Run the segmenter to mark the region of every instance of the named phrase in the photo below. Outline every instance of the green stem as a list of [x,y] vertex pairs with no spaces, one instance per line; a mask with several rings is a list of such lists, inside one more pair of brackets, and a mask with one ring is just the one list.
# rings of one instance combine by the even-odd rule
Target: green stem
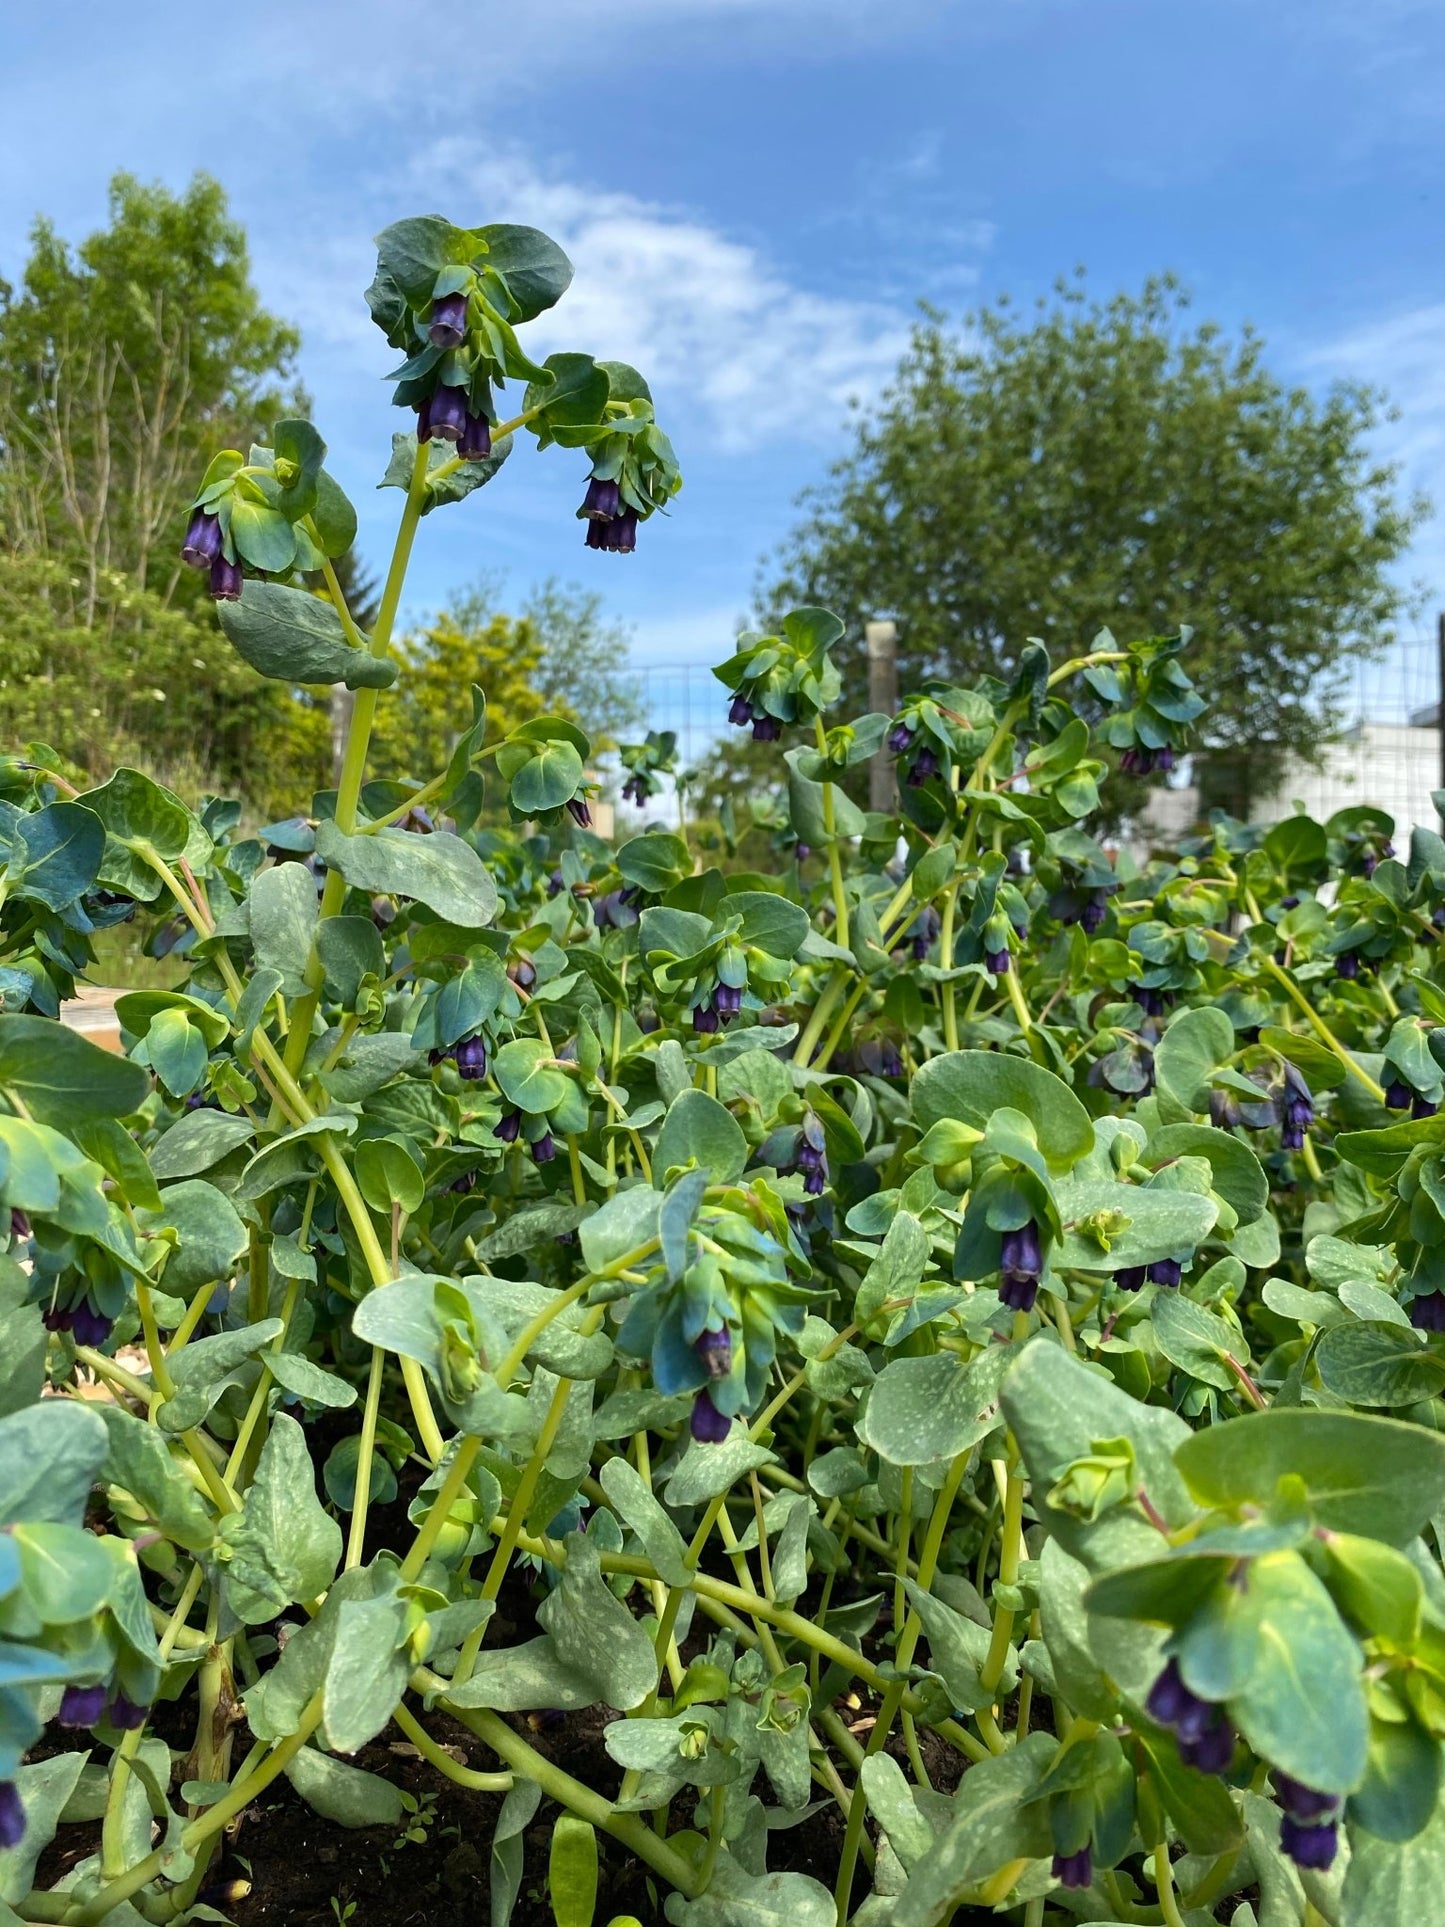
[[370,1494],[372,1463],[375,1445],[385,1354],[381,1346],[372,1346],[367,1391],[356,1467],[352,1512],[344,1568],[348,1570],[362,1563]]
[[1267,973],[1274,977],[1286,994],[1297,1006],[1324,1045],[1335,1055],[1347,1072],[1358,1080],[1378,1102],[1384,1103],[1384,1089],[1360,1067],[1312,1006],[1289,974],[1269,956],[1262,960]]

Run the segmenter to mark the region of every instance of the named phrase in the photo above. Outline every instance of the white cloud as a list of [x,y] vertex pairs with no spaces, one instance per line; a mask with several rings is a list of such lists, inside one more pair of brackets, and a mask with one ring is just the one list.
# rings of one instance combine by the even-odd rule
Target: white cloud
[[565,246],[577,273],[560,308],[527,331],[544,349],[578,345],[601,357],[631,361],[646,371],[665,417],[698,417],[720,449],[733,453],[785,435],[832,440],[850,397],[871,395],[887,379],[907,342],[907,311],[880,301],[814,293],[789,279],[756,248],[686,213],[638,197],[543,174],[521,153],[498,154],[462,137],[447,137],[415,156],[407,171],[414,190],[438,205],[505,209],[508,218],[542,227]]

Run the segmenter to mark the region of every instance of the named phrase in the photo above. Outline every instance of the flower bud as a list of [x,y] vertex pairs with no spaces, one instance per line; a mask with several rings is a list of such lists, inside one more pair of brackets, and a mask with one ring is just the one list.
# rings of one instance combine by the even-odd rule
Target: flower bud
[[531,1152],[534,1162],[539,1165],[551,1162],[556,1157],[556,1146],[550,1132],[544,1132],[541,1137],[531,1143]]
[[918,788],[940,774],[940,765],[936,754],[932,748],[926,745],[917,754],[909,770],[906,781],[908,787]]
[[728,722],[734,726],[745,727],[753,723],[754,715],[751,703],[748,698],[741,693],[736,693],[733,698],[728,711]]
[[521,1127],[521,1114],[519,1110],[513,1109],[503,1115],[498,1124],[494,1127],[493,1136],[500,1141],[507,1144],[516,1143]]
[[590,827],[592,820],[589,805],[584,797],[575,796],[568,799],[565,808],[579,827],[586,828]]
[[886,739],[886,746],[891,753],[898,756],[905,754],[912,746],[914,739],[914,731],[905,723],[900,721],[893,725]]

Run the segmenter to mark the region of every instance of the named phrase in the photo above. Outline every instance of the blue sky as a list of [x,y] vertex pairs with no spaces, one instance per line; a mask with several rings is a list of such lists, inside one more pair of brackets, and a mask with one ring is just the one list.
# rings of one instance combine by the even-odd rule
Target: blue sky
[[[648,525],[633,559],[589,555],[581,549],[579,456],[523,446],[493,489],[425,525],[407,603],[418,614],[481,570],[504,571],[513,597],[550,573],[599,588],[645,662],[720,659],[764,555],[788,530],[795,496],[846,445],[848,397],[874,395],[897,358],[919,298],[956,310],[1002,291],[1027,301],[1080,262],[1101,295],[1172,267],[1192,286],[1199,315],[1261,328],[1281,373],[1316,385],[1346,375],[1385,383],[1403,414],[1386,443],[1428,489],[1445,449],[1444,10],[1426,0],[666,0],[538,0],[426,7],[397,0],[254,0],[238,9],[70,0],[7,10],[0,63],[0,272],[14,277],[37,209],[76,239],[103,219],[106,178],[118,167],[180,186],[197,167],[218,175],[248,229],[263,297],[305,330],[301,368],[338,473],[361,505],[364,552],[383,562],[398,498],[371,492],[398,417],[380,380],[390,356],[362,304],[375,229],[406,213],[438,210],[460,222],[533,221],[561,239],[578,267],[572,294],[540,328],[540,343],[626,357],[648,371],[687,478],[672,519]],[[1410,563],[1435,603],[1445,594],[1445,532],[1432,522]]]

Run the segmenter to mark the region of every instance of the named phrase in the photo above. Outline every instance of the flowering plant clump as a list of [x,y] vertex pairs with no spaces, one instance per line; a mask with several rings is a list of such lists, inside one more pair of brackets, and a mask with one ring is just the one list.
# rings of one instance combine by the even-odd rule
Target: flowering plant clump
[[[284,1777],[326,1824],[400,1827],[402,1793],[351,1756],[389,1730],[495,1827],[490,1918],[505,1927],[524,1885],[524,1836],[545,1799],[556,1917],[582,1922],[635,1861],[674,1927],[924,1927],[950,1919],[1367,1926],[1434,1915],[1445,1872],[1445,1113],[1445,838],[1365,808],[1260,829],[1225,818],[1140,864],[1091,830],[1106,769],[1167,770],[1200,713],[1183,636],[1094,646],[1060,665],[1026,642],[1011,679],[913,690],[896,715],[840,716],[842,625],[823,609],[795,610],[721,666],[732,722],[775,744],[782,876],[723,872],[678,829],[600,839],[586,734],[556,715],[489,739],[485,690],[473,690],[444,771],[368,771],[407,563],[422,518],[491,484],[519,435],[585,456],[586,545],[625,552],[679,480],[640,375],[577,353],[531,360],[517,331],[566,292],[569,264],[544,235],[424,218],[384,232],[370,308],[397,352],[399,533],[373,633],[359,631],[336,574],[356,521],[309,422],[212,462],[178,543],[209,579],[226,637],[262,676],[357,691],[338,785],[257,836],[223,798],[195,808],[134,769],[78,794],[44,743],[0,760],[0,1336],[0,1914],[69,1926],[206,1919],[227,1831]],[[55,1021],[105,925],[130,916],[183,967],[178,986],[121,995],[118,1056]],[[585,1777],[559,1764],[547,1722],[606,1708]],[[676,760],[660,734],[624,753],[628,800],[645,805]],[[865,813],[853,793],[870,757],[896,762],[897,812]],[[788,1837],[836,1813],[829,1858]],[[479,1765],[436,1736],[468,1728]]]

